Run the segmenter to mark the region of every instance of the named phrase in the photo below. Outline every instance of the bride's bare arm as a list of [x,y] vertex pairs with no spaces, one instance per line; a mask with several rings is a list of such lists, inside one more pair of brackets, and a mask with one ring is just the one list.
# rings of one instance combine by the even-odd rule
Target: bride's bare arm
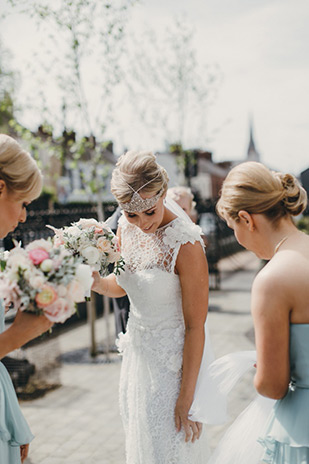
[[117,283],[115,274],[110,274],[108,277],[101,278],[98,272],[93,272],[94,281],[92,286],[92,290],[100,294],[105,295],[112,298],[116,298],[121,297],[126,295],[126,292]]
[[193,400],[196,383],[202,358],[205,338],[204,331],[204,324],[206,319],[208,306],[208,268],[206,258],[201,244],[197,242],[193,246],[190,242],[182,246],[179,252],[176,264],[176,269],[179,274],[182,292],[182,302],[185,325],[185,338],[183,356],[183,370],[181,387],[175,410],[175,416],[176,426],[179,431],[183,425],[186,435],[186,441],[191,440],[193,441],[200,436],[200,430],[197,423],[188,420],[188,414]]

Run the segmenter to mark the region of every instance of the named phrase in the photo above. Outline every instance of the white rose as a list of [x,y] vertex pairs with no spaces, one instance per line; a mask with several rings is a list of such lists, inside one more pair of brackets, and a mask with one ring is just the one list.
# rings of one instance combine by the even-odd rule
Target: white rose
[[81,250],[81,256],[83,256],[89,265],[92,265],[98,262],[100,257],[100,253],[98,249],[92,246],[89,246]]
[[74,280],[72,280],[68,286],[67,291],[67,292],[70,296],[74,302],[79,303],[84,301],[85,297],[85,291],[84,284],[75,278]]
[[45,259],[40,265],[40,267],[43,272],[47,272],[51,271],[51,270],[53,267],[53,261],[50,259]]
[[44,286],[45,282],[45,280],[42,276],[34,275],[36,276],[32,276],[29,280],[30,285],[34,288],[36,289],[40,289]]
[[0,254],[0,259],[6,261],[7,261],[8,257],[9,259],[10,253],[10,252],[6,250],[7,251],[1,251]]
[[86,289],[86,290],[91,288],[93,282],[92,271],[90,267],[90,266],[83,264],[79,264],[76,270],[75,279],[83,285],[84,289]]
[[65,228],[64,233],[64,234],[68,234],[68,235],[73,237],[77,237],[82,234],[82,232],[80,228],[76,226],[72,226]]
[[74,224],[79,225],[83,228],[88,227],[100,227],[103,225],[96,220],[92,218],[90,219],[81,218],[77,223]]
[[21,249],[15,249],[11,251],[8,260],[8,265],[12,267],[22,267],[22,265],[27,265],[27,267],[32,264],[31,263],[26,253],[26,256],[23,252],[19,251]]
[[16,268],[16,270],[12,269],[9,269],[6,275],[7,275],[7,279],[11,282],[17,282],[19,280],[19,276],[17,270]]
[[26,272],[31,272],[33,268],[33,266],[29,259],[23,256],[17,257],[19,256],[14,256],[14,260],[12,261],[10,261],[10,267],[15,270],[20,269]]

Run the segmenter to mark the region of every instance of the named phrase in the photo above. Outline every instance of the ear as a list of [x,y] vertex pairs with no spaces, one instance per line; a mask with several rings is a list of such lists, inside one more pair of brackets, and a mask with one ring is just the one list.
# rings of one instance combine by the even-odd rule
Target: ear
[[2,179],[0,179],[0,195],[2,194],[6,186],[4,180]]
[[251,214],[244,210],[240,210],[242,211],[239,211],[238,216],[241,222],[247,227],[249,231],[253,231],[255,229],[255,225],[254,220]]

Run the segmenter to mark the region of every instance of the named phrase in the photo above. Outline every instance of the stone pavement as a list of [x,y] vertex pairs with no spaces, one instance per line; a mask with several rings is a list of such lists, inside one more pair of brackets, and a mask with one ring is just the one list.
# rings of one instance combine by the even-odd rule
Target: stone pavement
[[[57,348],[63,355],[60,373],[61,387],[36,400],[21,403],[22,410],[31,427],[35,437],[30,447],[30,454],[25,464],[124,464],[124,436],[118,406],[118,387],[121,359],[117,354],[110,354],[108,360],[105,354],[100,354],[94,362],[89,361],[87,347],[89,343],[89,328],[85,324],[57,336]],[[210,291],[209,327],[216,358],[232,351],[254,349],[252,323],[250,312],[250,290],[253,279],[260,265],[259,261],[249,252],[245,251],[221,261],[222,280],[221,291]],[[230,417],[234,418],[248,403],[254,395],[252,383],[253,372],[246,375],[238,384],[231,395]],[[227,426],[207,427],[210,445],[214,447]],[[101,344],[106,338],[106,320],[98,319],[96,326],[96,335]],[[41,348],[33,347],[33,360]],[[113,315],[110,315],[108,323],[113,327]],[[55,340],[50,344],[50,351],[55,348]],[[69,357],[70,351],[78,355]],[[76,358],[82,361],[77,364]]]

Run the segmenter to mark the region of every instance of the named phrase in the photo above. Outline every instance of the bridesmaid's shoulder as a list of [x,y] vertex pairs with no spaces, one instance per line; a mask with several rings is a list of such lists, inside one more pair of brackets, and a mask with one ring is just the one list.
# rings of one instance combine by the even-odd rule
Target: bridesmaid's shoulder
[[280,259],[275,259],[273,258],[262,268],[256,276],[253,283],[253,291],[260,292],[260,291],[267,292],[273,292],[277,290],[282,290],[282,286],[284,282],[288,280],[290,276],[290,271],[287,264]]

